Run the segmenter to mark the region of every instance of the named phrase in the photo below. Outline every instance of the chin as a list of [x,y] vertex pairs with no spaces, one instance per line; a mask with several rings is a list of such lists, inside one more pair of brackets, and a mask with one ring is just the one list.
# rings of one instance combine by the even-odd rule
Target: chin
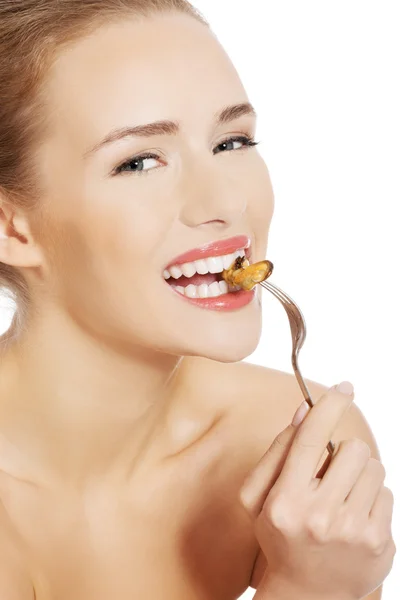
[[184,355],[193,356],[201,356],[208,359],[224,363],[231,363],[240,361],[248,357],[256,350],[260,340],[261,334],[261,316],[257,315],[249,319],[244,319],[241,324],[239,319],[236,328],[214,327],[200,333],[198,337],[198,343],[190,348],[185,349]]

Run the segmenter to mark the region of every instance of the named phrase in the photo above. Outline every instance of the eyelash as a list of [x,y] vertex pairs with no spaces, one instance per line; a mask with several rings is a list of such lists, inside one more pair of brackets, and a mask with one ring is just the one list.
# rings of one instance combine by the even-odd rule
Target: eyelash
[[[230,142],[241,142],[244,144],[244,148],[242,148],[231,150],[227,150],[227,152],[238,151],[251,147],[257,146],[260,143],[255,141],[252,136],[233,136],[228,138],[220,143],[217,147]],[[146,159],[152,159],[159,160],[160,156],[150,153],[145,153],[145,154],[133,157],[125,161],[113,170],[112,174],[117,175],[123,172],[124,167],[128,166],[134,162],[138,162],[142,161]],[[148,170],[134,171],[129,171],[136,175],[143,175],[148,174],[156,169],[146,169]],[[219,152],[215,153],[218,154]]]

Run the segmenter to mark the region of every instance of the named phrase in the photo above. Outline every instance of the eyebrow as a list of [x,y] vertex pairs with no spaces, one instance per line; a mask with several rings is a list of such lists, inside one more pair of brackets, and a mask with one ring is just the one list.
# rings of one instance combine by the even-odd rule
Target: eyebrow
[[[132,137],[148,137],[162,135],[175,135],[179,133],[180,127],[178,122],[169,120],[163,120],[147,124],[130,127],[124,127],[111,131],[105,138],[84,154],[85,159],[92,155],[101,148],[123,138]],[[251,103],[247,102],[228,106],[215,115],[214,120],[217,125],[226,124],[244,115],[250,115],[256,117],[257,113]]]

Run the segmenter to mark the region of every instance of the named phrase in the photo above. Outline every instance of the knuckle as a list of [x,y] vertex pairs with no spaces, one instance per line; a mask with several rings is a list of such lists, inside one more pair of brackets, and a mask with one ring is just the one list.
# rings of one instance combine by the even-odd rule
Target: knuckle
[[278,498],[274,498],[276,499],[270,501],[266,501],[262,509],[263,515],[273,527],[279,529],[282,523],[286,522],[286,510],[283,502],[280,502]]
[[394,505],[394,496],[393,492],[390,488],[386,486],[382,486],[381,492],[380,493],[387,497],[386,498],[388,502],[388,504]]
[[271,446],[271,450],[278,449],[282,449],[282,448],[287,446],[288,442],[287,441],[287,436],[285,435],[285,431],[281,431],[275,438],[272,443]]
[[303,431],[297,435],[293,440],[292,447],[300,451],[307,448],[318,448],[322,445],[323,441],[316,436],[316,434],[311,438],[309,432],[303,432]]
[[354,544],[360,541],[361,534],[360,529],[354,515],[350,514],[347,514],[342,517],[340,528],[339,535],[340,540],[348,544]]
[[377,557],[382,556],[383,552],[384,553],[387,546],[387,541],[383,541],[377,540],[376,541],[372,540],[367,546],[368,549],[373,556]]
[[381,556],[384,552],[388,545],[391,536],[382,532],[380,528],[371,525],[370,527],[365,530],[363,541],[364,545],[373,556]]
[[359,438],[354,437],[345,440],[341,443],[346,450],[361,457],[366,459],[370,458],[371,454],[371,450],[368,444],[363,440]]
[[311,539],[320,543],[328,542],[328,537],[331,526],[330,520],[327,514],[325,513],[314,511],[307,519],[305,526],[307,532]]
[[368,462],[368,466],[373,472],[376,476],[378,478],[382,480],[383,481],[386,477],[386,470],[384,466],[381,461],[372,457],[370,457]]
[[293,509],[290,506],[288,500],[281,495],[277,495],[272,499],[265,502],[262,512],[263,519],[267,520],[269,525],[271,525],[273,528],[289,535],[293,535],[297,526],[295,522]]

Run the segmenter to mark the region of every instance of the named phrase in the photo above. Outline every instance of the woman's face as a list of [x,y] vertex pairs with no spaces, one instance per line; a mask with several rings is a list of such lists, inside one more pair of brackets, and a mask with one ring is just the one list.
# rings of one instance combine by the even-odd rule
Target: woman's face
[[[185,299],[164,278],[163,272],[179,255],[208,243],[244,234],[250,237],[253,263],[266,257],[267,236],[273,211],[273,193],[267,167],[255,147],[246,147],[245,141],[222,143],[235,136],[253,137],[255,133],[255,116],[238,110],[234,119],[219,123],[216,118],[226,107],[250,102],[236,71],[211,31],[192,17],[174,13],[140,20],[129,20],[100,29],[59,56],[52,69],[47,89],[51,134],[39,151],[39,164],[46,191],[45,202],[50,215],[48,239],[52,239],[52,247],[43,248],[49,258],[46,271],[56,304],[91,334],[128,347],[141,346],[176,355],[199,355],[223,362],[237,361],[249,355],[258,345],[261,327],[260,292],[259,285],[254,300],[240,309],[222,310],[202,307]],[[149,131],[105,144],[92,151],[104,138],[117,129],[142,125],[165,120],[174,122],[180,127],[173,131]],[[145,153],[156,157],[135,160]]]

